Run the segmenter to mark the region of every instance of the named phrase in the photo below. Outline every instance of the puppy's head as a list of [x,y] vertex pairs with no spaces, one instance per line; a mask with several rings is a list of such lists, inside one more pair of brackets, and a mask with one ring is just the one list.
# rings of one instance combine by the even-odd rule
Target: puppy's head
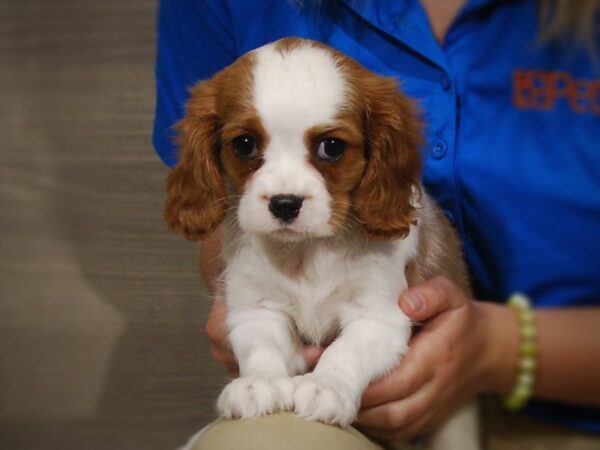
[[398,239],[406,235],[415,218],[413,198],[419,191],[420,163],[419,147],[421,142],[420,125],[410,101],[397,91],[396,81],[373,74],[351,59],[332,49],[316,42],[292,38],[275,42],[245,55],[211,79],[196,86],[187,105],[185,118],[177,125],[180,135],[180,160],[169,176],[165,217],[170,228],[181,232],[190,239],[200,239],[213,231],[224,218],[228,210],[235,211],[240,228],[246,232],[284,239],[299,239],[331,236],[347,224],[357,223],[370,239]]

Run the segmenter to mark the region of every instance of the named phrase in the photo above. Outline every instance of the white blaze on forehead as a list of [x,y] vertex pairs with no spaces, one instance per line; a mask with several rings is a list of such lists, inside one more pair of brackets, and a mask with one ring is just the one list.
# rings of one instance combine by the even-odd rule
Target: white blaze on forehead
[[279,194],[292,194],[305,198],[299,215],[287,228],[302,235],[324,236],[331,235],[331,199],[322,176],[308,161],[305,139],[306,131],[315,126],[329,124],[338,116],[346,97],[346,82],[332,54],[324,49],[301,43],[297,47],[279,51],[275,45],[268,45],[257,50],[254,54],[253,79],[253,104],[268,138],[263,155],[263,163],[246,185],[238,210],[238,217],[241,228],[249,232],[266,233],[280,229],[282,224],[273,217],[269,209],[269,198]]
[[329,122],[338,114],[345,98],[346,82],[332,54],[324,49],[305,44],[301,44],[296,47],[285,50],[278,49],[273,45],[268,45],[257,50],[254,69],[254,105],[267,132],[275,132],[284,130],[303,133],[310,127]]

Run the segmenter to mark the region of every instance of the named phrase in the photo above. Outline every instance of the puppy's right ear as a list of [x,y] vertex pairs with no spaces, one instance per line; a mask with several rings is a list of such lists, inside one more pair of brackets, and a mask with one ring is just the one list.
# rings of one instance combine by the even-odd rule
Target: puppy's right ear
[[168,227],[173,231],[181,232],[190,240],[202,239],[215,230],[224,218],[227,209],[226,190],[217,155],[219,143],[216,107],[216,96],[217,88],[213,79],[201,83],[194,88],[186,107],[185,117],[176,125],[179,135],[180,158],[177,164],[169,175],[167,183],[167,195],[164,215]]

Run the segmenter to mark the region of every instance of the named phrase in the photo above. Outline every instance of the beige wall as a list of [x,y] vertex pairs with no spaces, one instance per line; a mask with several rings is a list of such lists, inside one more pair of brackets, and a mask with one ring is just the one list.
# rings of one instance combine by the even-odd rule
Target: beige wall
[[202,327],[209,306],[196,270],[196,246],[166,232],[161,217],[166,168],[159,162],[151,146],[154,93],[153,77],[155,2],[144,0],[0,0],[0,449],[92,449],[167,449],[182,443],[187,436],[212,417],[212,405],[219,386],[224,382],[224,372],[210,360]]

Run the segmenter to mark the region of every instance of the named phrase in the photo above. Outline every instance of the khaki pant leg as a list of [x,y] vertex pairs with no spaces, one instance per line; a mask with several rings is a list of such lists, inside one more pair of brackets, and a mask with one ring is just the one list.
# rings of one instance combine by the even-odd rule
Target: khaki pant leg
[[600,450],[600,435],[587,433],[570,429],[561,426],[541,422],[520,413],[507,412],[495,399],[486,399],[482,406],[482,420],[484,431],[484,450]]
[[382,450],[382,448],[371,441],[354,428],[343,430],[337,427],[325,425],[317,422],[302,420],[289,413],[282,413],[253,419],[229,421],[216,421],[191,440],[183,450]]

